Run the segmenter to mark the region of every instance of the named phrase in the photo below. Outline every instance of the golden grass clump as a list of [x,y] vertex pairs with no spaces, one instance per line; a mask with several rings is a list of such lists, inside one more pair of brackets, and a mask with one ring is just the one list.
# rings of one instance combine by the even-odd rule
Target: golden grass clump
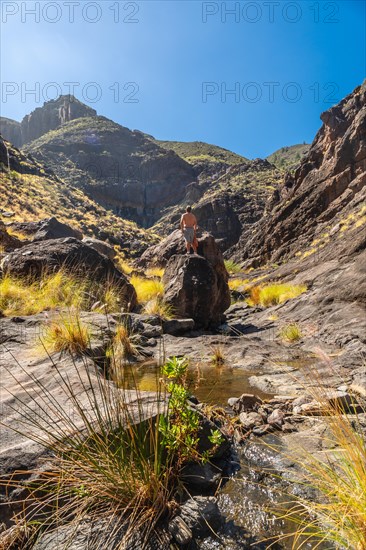
[[82,322],[77,312],[70,311],[67,315],[64,314],[59,316],[58,320],[53,320],[48,324],[46,325],[42,339],[42,344],[49,353],[58,352],[62,353],[67,352],[73,355],[80,355],[89,347],[91,336],[90,328]]
[[85,299],[86,283],[78,278],[68,274],[62,270],[56,273],[48,275],[44,275],[39,281],[33,281],[29,279],[20,279],[7,274],[0,282],[0,308],[6,316],[17,315],[32,315],[46,310],[50,310],[60,307],[82,307]]
[[237,278],[233,279],[230,279],[228,282],[229,289],[233,291],[242,290],[246,290],[249,286],[249,279],[244,279]]
[[280,336],[284,341],[291,342],[295,342],[301,339],[303,335],[300,327],[298,323],[290,323],[290,324],[283,326],[280,331]]
[[115,334],[113,339],[111,348],[109,350],[107,355],[113,359],[117,363],[122,361],[127,360],[137,355],[137,351],[130,338],[131,335],[128,327],[124,324],[117,325]]
[[165,269],[160,267],[151,267],[146,270],[146,276],[150,278],[157,278],[161,279],[163,277]]
[[216,366],[221,366],[225,364],[226,360],[223,348],[220,344],[218,344],[211,347],[212,354],[211,359],[212,364]]
[[283,303],[290,299],[296,298],[307,290],[307,286],[303,285],[277,284],[271,284],[273,285],[259,286],[252,287],[250,291],[250,297],[247,301],[250,306],[260,305],[264,307],[268,307]]
[[144,306],[143,310],[146,314],[153,315],[157,315],[163,319],[171,319],[173,316],[173,307],[163,301],[161,297],[157,296],[148,301]]
[[162,282],[156,279],[147,279],[143,277],[139,276],[133,275],[130,280],[131,283],[134,287],[137,295],[138,302],[142,304],[147,302],[157,297],[162,297],[164,293],[164,286]]

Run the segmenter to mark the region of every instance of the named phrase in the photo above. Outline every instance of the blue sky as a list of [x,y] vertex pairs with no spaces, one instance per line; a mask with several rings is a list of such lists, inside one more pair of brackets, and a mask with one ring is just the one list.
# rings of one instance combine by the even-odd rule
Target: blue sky
[[132,1],[107,0],[99,1],[9,1],[1,0],[1,115],[18,120],[59,92],[68,93],[73,81],[76,96],[102,114],[129,128],[142,130],[160,139],[189,141],[198,140],[220,145],[250,158],[264,157],[280,147],[312,140],[321,124],[319,115],[354,89],[365,77],[365,3],[361,0],[296,0],[217,1],[203,2],[198,0]]

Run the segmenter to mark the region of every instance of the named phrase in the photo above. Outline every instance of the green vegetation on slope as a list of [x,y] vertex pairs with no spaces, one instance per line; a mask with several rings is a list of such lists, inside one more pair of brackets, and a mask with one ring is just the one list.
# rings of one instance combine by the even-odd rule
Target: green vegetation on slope
[[308,151],[310,147],[310,145],[306,143],[283,147],[279,149],[267,157],[267,160],[273,164],[278,168],[282,170],[289,171],[295,170],[300,163],[302,159]]
[[203,142],[196,141],[192,142],[166,141],[160,141],[156,140],[157,144],[167,150],[172,150],[182,158],[191,164],[197,164],[203,162],[209,162],[216,163],[220,162],[232,165],[239,164],[247,161],[248,159],[221,147]]

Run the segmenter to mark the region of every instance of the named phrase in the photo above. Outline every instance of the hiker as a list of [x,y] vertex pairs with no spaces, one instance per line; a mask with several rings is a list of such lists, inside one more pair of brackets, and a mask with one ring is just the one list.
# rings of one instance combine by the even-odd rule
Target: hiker
[[180,223],[180,227],[184,236],[186,242],[187,254],[190,254],[190,248],[192,247],[194,254],[197,254],[197,248],[198,244],[196,236],[197,224],[197,219],[191,211],[191,206],[187,206],[186,211],[181,217]]

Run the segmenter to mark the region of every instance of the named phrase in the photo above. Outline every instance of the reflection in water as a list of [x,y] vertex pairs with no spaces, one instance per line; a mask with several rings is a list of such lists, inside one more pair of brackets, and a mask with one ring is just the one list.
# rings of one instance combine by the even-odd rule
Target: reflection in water
[[[217,367],[206,363],[198,363],[189,367],[188,381],[191,391],[200,401],[221,406],[225,406],[229,397],[238,397],[243,393],[254,393],[262,398],[271,398],[272,395],[262,392],[249,384],[249,378],[254,373],[249,373],[239,368],[234,368],[224,365]],[[124,385],[128,390],[137,387],[142,391],[155,391],[157,387],[157,382],[159,374],[159,368],[155,362],[144,362],[144,363],[128,366],[124,368],[119,377],[119,385]]]

